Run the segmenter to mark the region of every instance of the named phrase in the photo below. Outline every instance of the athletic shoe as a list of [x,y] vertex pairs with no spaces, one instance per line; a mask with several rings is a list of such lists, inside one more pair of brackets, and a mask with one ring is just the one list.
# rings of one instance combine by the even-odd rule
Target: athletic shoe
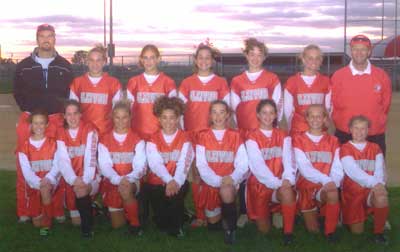
[[44,227],[40,228],[39,232],[40,236],[49,236],[50,232],[50,229],[47,227]]
[[57,223],[61,224],[65,223],[66,219],[67,218],[63,215],[64,216],[57,216],[53,218],[55,219]]
[[26,216],[20,216],[18,219],[18,223],[28,223],[30,221],[30,217]]
[[193,219],[193,220],[190,225],[192,229],[193,228],[196,228],[203,227],[207,226],[207,222],[205,220],[199,219]]
[[389,231],[391,230],[391,225],[389,221],[387,220],[385,223],[384,230]]
[[248,218],[247,214],[241,214],[238,219],[236,225],[238,226],[236,227],[243,228],[248,222]]
[[171,230],[167,232],[167,234],[174,237],[179,239],[184,238],[185,234],[182,228],[177,229],[179,230],[175,230],[173,231]]
[[294,238],[293,234],[284,234],[283,239],[283,244],[286,246],[294,243]]
[[139,226],[129,226],[128,229],[129,234],[133,235],[134,236],[141,236],[143,235],[143,231],[141,227]]
[[94,237],[94,232],[92,231],[88,232],[83,232],[81,233],[81,237],[85,239],[90,239]]
[[335,231],[334,233],[328,234],[326,237],[326,238],[328,242],[328,243],[335,244],[339,241],[339,238],[337,234],[336,233]]
[[234,244],[236,239],[235,230],[225,230],[224,236],[224,240],[225,244],[231,245]]
[[282,214],[278,213],[273,213],[272,216],[272,224],[274,227],[278,229],[282,229],[283,227],[283,218]]
[[386,238],[383,234],[375,234],[374,241],[377,244],[384,245],[388,245],[388,242]]

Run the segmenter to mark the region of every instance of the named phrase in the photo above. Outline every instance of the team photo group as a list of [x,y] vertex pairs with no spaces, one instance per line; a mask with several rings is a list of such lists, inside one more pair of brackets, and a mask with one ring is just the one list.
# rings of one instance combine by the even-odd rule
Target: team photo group
[[15,75],[13,94],[21,112],[17,127],[16,165],[17,169],[16,196],[18,222],[30,222],[38,229],[41,236],[51,235],[52,222],[66,222],[65,212],[72,224],[80,227],[82,238],[91,238],[94,234],[94,212],[101,206],[112,228],[120,228],[127,225],[129,234],[136,236],[146,235],[144,225],[150,221],[161,231],[176,238],[184,238],[189,206],[184,205],[189,200],[193,202],[194,213],[190,221],[190,228],[203,228],[224,233],[224,243],[235,244],[237,226],[243,227],[250,220],[260,233],[268,233],[275,222],[274,216],[281,216],[282,240],[284,245],[300,242],[293,235],[296,219],[301,218],[307,231],[314,233],[322,232],[329,243],[341,242],[336,229],[340,222],[354,234],[364,233],[364,222],[372,214],[373,243],[388,244],[384,232],[389,212],[385,158],[385,132],[391,100],[391,82],[386,72],[370,63],[371,41],[364,35],[356,35],[349,41],[351,62],[328,77],[319,72],[323,59],[323,53],[318,45],[311,44],[304,47],[299,56],[303,68],[282,84],[277,75],[265,69],[263,65],[268,53],[267,45],[255,38],[244,39],[243,54],[247,61],[247,69],[234,77],[230,83],[214,72],[213,67],[220,52],[211,45],[202,43],[195,50],[193,56],[193,74],[179,83],[158,69],[162,57],[156,45],[148,44],[141,49],[138,63],[143,70],[141,74],[134,76],[124,85],[116,78],[103,71],[107,63],[107,50],[102,46],[98,45],[89,50],[87,57],[87,73],[74,78],[70,63],[55,51],[56,35],[54,27],[48,24],[37,26],[36,35],[37,46],[30,56],[18,63]]

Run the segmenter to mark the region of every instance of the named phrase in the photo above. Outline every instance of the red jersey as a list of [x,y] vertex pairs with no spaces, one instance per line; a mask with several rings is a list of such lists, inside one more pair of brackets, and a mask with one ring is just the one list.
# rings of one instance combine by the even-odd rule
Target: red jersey
[[[315,169],[324,174],[329,176],[336,151],[340,146],[337,138],[328,134],[324,133],[321,139],[318,143],[314,143],[305,133],[294,135],[293,140],[293,148],[297,148],[303,151]],[[308,181],[300,173],[296,183],[296,187],[299,188],[319,187],[321,186]]]
[[57,148],[56,141],[52,138],[46,137],[45,141],[40,148],[37,148],[30,143],[28,138],[20,152],[25,154],[30,162],[31,168],[36,175],[40,178],[44,178],[51,169],[53,167],[54,157]]
[[225,79],[216,75],[207,83],[202,83],[199,78],[197,74],[193,74],[193,75],[183,80],[179,88],[179,92],[187,99],[186,106],[184,117],[184,122],[185,130],[196,130],[196,131],[208,128],[208,118],[210,106],[210,103],[215,100],[221,100],[227,95],[229,95],[229,89],[227,83]]
[[309,105],[316,104],[322,104],[326,107],[325,103],[325,99],[326,95],[330,92],[330,81],[328,77],[318,73],[313,83],[309,86],[305,83],[299,72],[289,78],[285,84],[285,88],[293,97],[293,103],[294,109],[293,116],[291,122],[291,132],[304,132],[308,130],[308,125],[305,119],[305,112]]
[[[189,141],[187,134],[183,130],[179,130],[175,138],[171,144],[167,144],[165,141],[161,131],[158,132],[152,135],[151,139],[148,141],[156,145],[159,152],[164,161],[164,165],[171,176],[174,176],[176,169],[178,160],[179,160],[184,143]],[[155,185],[162,185],[164,184],[163,180],[150,170],[147,177],[147,183]]]
[[[57,133],[57,139],[64,142],[68,152],[69,157],[71,160],[72,167],[77,177],[83,177],[84,167],[84,159],[86,144],[92,144],[87,142],[88,134],[94,130],[92,125],[81,122],[79,126],[78,131],[76,138],[72,138],[67,129],[63,128],[60,128]],[[97,152],[97,148],[91,151]],[[96,140],[94,137],[93,140],[96,144]],[[96,166],[96,164],[92,164],[91,166]],[[96,162],[95,158],[92,162]]]
[[75,78],[70,87],[71,92],[77,96],[81,105],[82,117],[84,121],[92,123],[97,129],[100,135],[110,131],[112,127],[111,113],[112,111],[112,101],[117,92],[121,90],[121,85],[118,79],[108,75],[107,73],[104,73],[99,83],[95,85],[91,82],[87,73],[79,77]]
[[201,145],[205,147],[205,151],[206,159],[210,168],[219,176],[224,176],[231,175],[234,170],[234,162],[236,154],[240,146],[243,142],[240,136],[239,132],[231,129],[226,129],[222,141],[218,141],[215,136],[211,129],[207,129],[199,132],[197,144]]
[[129,174],[133,170],[132,163],[134,157],[134,153],[135,147],[141,140],[138,135],[133,132],[129,130],[125,139],[124,142],[120,143],[115,139],[113,135],[113,131],[109,132],[100,139],[100,143],[104,145],[108,150],[110,154],[113,164],[113,168],[119,176],[123,176]]
[[161,71],[158,77],[154,83],[150,84],[147,82],[143,74],[132,77],[129,81],[127,85],[127,90],[134,98],[134,102],[132,108],[132,121],[131,126],[134,131],[139,133],[143,138],[149,138],[151,134],[155,133],[160,128],[158,120],[153,114],[153,105],[156,99],[164,95],[168,95],[172,91],[176,89],[175,81],[163,73]]
[[276,74],[263,70],[260,76],[253,82],[250,81],[245,72],[233,78],[231,84],[231,91],[235,94],[240,97],[240,102],[236,109],[237,121],[239,129],[254,129],[259,127],[259,125],[256,114],[256,107],[260,100],[265,99],[272,99],[272,95],[275,88],[280,82]]
[[332,118],[338,130],[349,133],[348,124],[351,117],[358,115],[365,115],[371,122],[371,126],[369,130],[369,135],[375,135],[385,133],[388,114],[391,101],[391,83],[389,78],[385,71],[375,66],[371,65],[371,74],[353,75],[349,66],[342,68],[335,72],[331,79],[332,85],[332,105],[333,107]]

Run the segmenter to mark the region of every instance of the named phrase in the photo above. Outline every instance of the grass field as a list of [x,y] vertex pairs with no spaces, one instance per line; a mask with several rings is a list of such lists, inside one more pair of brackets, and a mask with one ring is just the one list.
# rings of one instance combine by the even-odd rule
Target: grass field
[[[390,242],[389,246],[378,246],[368,240],[373,236],[369,233],[358,236],[351,235],[345,228],[338,228],[341,240],[338,244],[332,245],[327,243],[321,235],[313,235],[306,233],[301,222],[295,228],[295,245],[285,247],[281,245],[282,238],[280,230],[274,230],[268,235],[260,235],[253,224],[249,224],[243,229],[237,230],[237,243],[233,246],[224,245],[222,233],[211,233],[204,229],[191,230],[188,226],[186,230],[186,235],[183,239],[177,240],[157,231],[151,224],[145,228],[145,234],[141,237],[133,237],[126,234],[126,227],[119,230],[111,230],[110,226],[105,217],[98,217],[96,221],[94,238],[90,240],[81,239],[79,229],[68,224],[55,224],[50,236],[46,238],[40,237],[37,229],[33,228],[31,224],[17,224],[15,214],[15,172],[0,171],[0,252],[13,251],[19,252],[54,251],[60,252],[69,251],[147,251],[151,252],[166,251],[180,252],[187,251],[193,252],[200,251],[215,252],[230,251],[244,251],[248,252],[269,251],[306,251],[337,252],[354,251],[367,252],[400,251],[400,234],[398,230],[400,223],[400,218],[396,217],[400,214],[400,188],[390,188],[391,219],[392,230],[387,233]],[[370,221],[366,229],[370,232],[372,227]]]

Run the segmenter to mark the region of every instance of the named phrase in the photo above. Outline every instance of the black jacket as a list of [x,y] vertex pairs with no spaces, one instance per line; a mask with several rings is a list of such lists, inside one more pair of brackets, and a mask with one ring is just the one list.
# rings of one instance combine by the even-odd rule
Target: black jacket
[[73,75],[70,64],[67,60],[56,53],[55,58],[49,65],[48,70],[47,86],[46,84],[41,64],[40,64],[35,61],[36,53],[36,49],[30,57],[25,58],[21,62],[17,64],[16,69],[13,88],[13,93],[16,101],[21,110],[24,111],[32,112],[37,109],[41,109],[46,111],[50,114],[62,112],[63,101],[69,96],[69,86],[73,79]]

